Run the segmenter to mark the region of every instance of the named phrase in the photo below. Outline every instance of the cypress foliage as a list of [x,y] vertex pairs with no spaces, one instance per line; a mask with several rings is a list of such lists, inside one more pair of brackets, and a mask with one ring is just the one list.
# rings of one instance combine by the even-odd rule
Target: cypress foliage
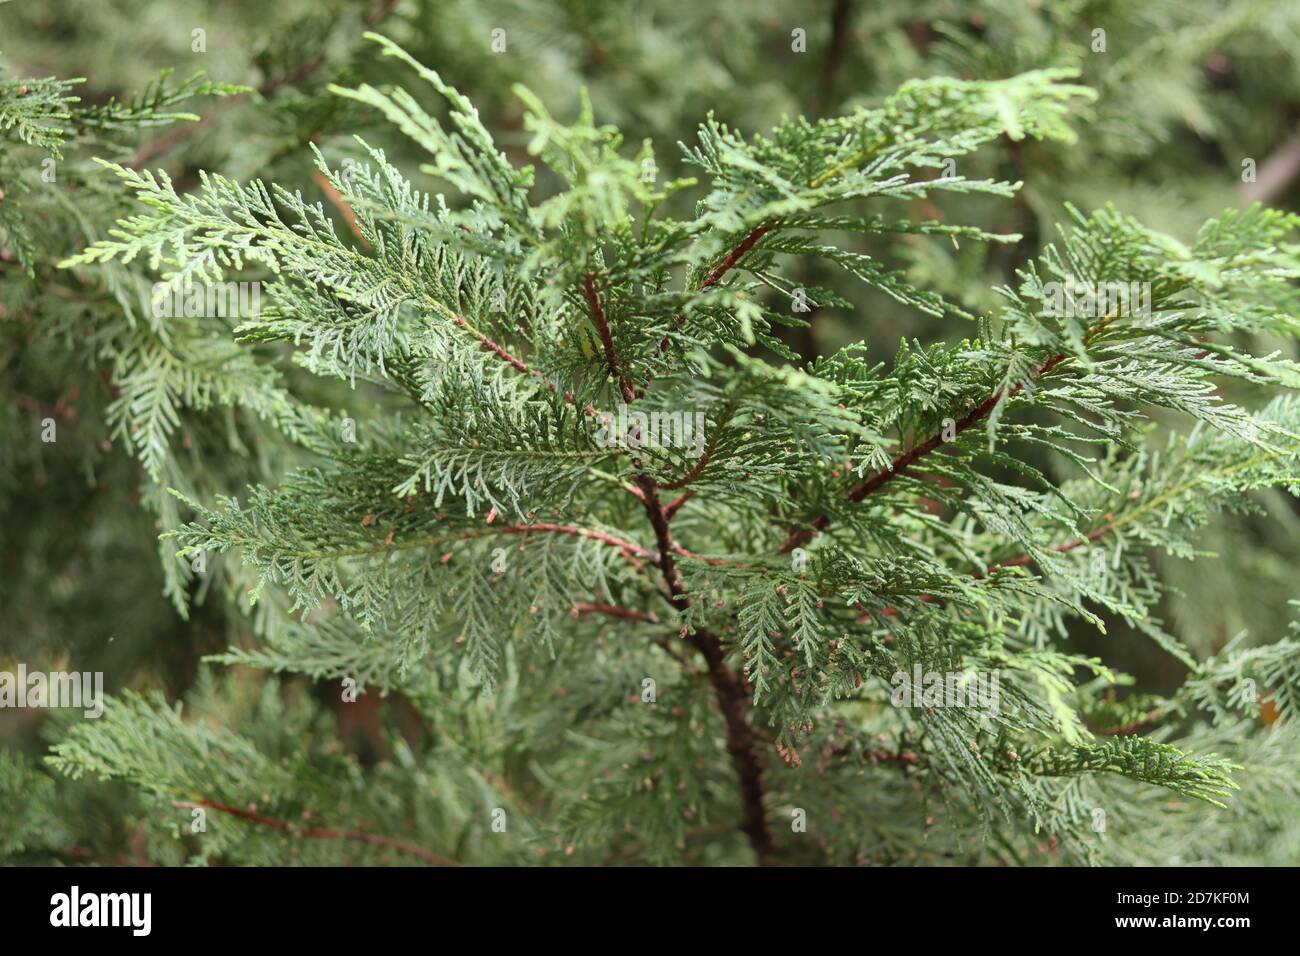
[[[1300,479],[1298,215],[1234,197],[1216,185],[1157,225],[1125,212],[1116,183],[1172,175],[1173,164],[1143,170],[1191,101],[1224,148],[1236,134],[1209,121],[1212,92],[1150,100],[1142,123],[1121,124],[1148,85],[1125,79],[1159,52],[1179,69],[1264,30],[1277,5],[1216,4],[1147,42],[1144,14],[1118,15],[1099,52],[1082,4],[1018,24],[973,4],[928,23],[834,3],[816,67],[793,70],[787,87],[813,106],[743,127],[755,90],[710,101],[653,92],[675,63],[668,38],[720,14],[670,2],[635,43],[608,14],[567,36],[595,61],[591,91],[568,97],[565,68],[529,70],[508,58],[478,103],[416,51],[426,5],[302,14],[303,34],[337,40],[327,55],[269,48],[249,86],[164,74],[140,93],[85,103],[74,80],[0,77],[0,241],[8,334],[6,516],[42,500],[40,518],[4,544],[26,567],[6,584],[6,656],[81,667],[90,605],[166,596],[148,627],[192,645],[176,673],[112,657],[102,718],[52,711],[42,760],[0,750],[0,856],[19,862],[144,859],[167,863],[1229,863],[1285,861],[1300,845],[1296,797],[1300,625],[1276,591],[1253,620],[1288,633],[1207,635],[1175,567],[1223,563],[1222,575],[1285,581],[1289,543],[1227,541],[1265,514],[1285,528]],[[503,42],[538,49],[543,17],[503,4],[446,18],[483,52],[444,58],[471,77]],[[225,166],[159,161],[189,151],[235,110],[248,110],[266,137]],[[870,98],[841,92],[866,61],[846,36],[888,19]],[[51,513],[95,514],[89,542],[69,548]],[[64,607],[53,574],[89,581],[80,602]],[[682,90],[727,86],[696,68]],[[602,76],[602,57],[630,64],[626,75]],[[734,53],[736,75],[762,70]]]

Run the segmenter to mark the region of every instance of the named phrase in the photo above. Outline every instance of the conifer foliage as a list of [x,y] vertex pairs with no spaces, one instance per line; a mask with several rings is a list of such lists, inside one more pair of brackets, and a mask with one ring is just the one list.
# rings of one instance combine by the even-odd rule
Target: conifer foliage
[[[114,203],[113,225],[65,228],[63,250],[0,201],[0,239],[39,289],[75,287],[113,304],[97,335],[118,396],[103,412],[115,438],[139,463],[160,531],[165,591],[182,615],[196,602],[229,602],[239,639],[213,657],[182,705],[155,689],[119,689],[98,720],[63,720],[45,765],[3,757],[0,796],[20,808],[0,843],[15,858],[59,858],[58,831],[106,784],[138,817],[154,860],[248,863],[701,863],[1169,862],[1180,851],[1219,861],[1250,858],[1260,834],[1295,847],[1300,631],[1264,644],[1241,636],[1209,655],[1189,646],[1157,611],[1171,590],[1159,558],[1200,558],[1207,525],[1251,508],[1254,493],[1300,490],[1300,367],[1289,357],[1300,326],[1298,216],[1257,204],[1220,214],[1183,242],[1110,207],[1059,207],[1057,233],[1001,287],[958,298],[875,252],[905,242],[955,250],[1018,243],[1023,237],[941,214],[950,196],[1013,204],[1024,183],[962,174],[983,150],[1030,143],[1075,150],[1098,96],[1071,68],[1027,69],[1003,79],[921,78],[839,116],[787,118],[768,131],[737,130],[708,114],[690,141],[628,143],[584,98],[571,122],[518,84],[528,159],[505,147],[469,98],[387,36],[369,31],[357,60],[383,61],[388,82],[339,77],[325,92],[381,131],[298,150],[321,191],[206,171],[184,184],[112,143],[121,130],[185,119],[178,106],[196,96],[248,96],[247,88],[165,78],[136,101],[81,108],[67,80],[0,85],[0,137],[59,156],[75,129],[84,183]],[[854,315],[856,342],[814,357],[792,351],[791,334],[852,303],[839,292],[847,281],[965,333],[950,342],[880,341],[869,314]],[[1163,694],[1141,686],[1072,637],[1117,622],[1148,641],[1185,676]],[[383,759],[365,764],[341,747],[328,708],[293,689],[302,674],[352,708],[380,695],[392,702]],[[240,281],[259,284],[260,309],[237,316],[162,314],[158,305]],[[181,415],[206,415],[196,446],[180,454]],[[1197,827],[1219,841],[1179,850]]]

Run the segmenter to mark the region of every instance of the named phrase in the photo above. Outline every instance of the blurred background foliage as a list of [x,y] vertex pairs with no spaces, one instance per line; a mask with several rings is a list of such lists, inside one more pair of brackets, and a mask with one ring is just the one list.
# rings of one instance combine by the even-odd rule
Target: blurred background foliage
[[[1205,218],[1256,199],[1294,210],[1300,197],[1300,5],[1286,0],[995,0],[755,0],[730,5],[678,0],[222,0],[20,0],[0,4],[0,80],[85,77],[72,91],[84,107],[129,100],[169,69],[247,88],[243,94],[195,97],[180,106],[201,119],[154,128],[69,129],[54,183],[41,179],[46,150],[0,145],[0,595],[0,666],[104,671],[107,692],[148,687],[207,700],[234,721],[241,691],[212,687],[202,657],[247,640],[247,580],[232,560],[194,572],[156,534],[180,522],[168,485],[202,500],[282,473],[297,454],[273,428],[239,416],[202,388],[159,398],[152,475],[137,437],[116,432],[114,406],[135,384],[120,356],[135,349],[199,347],[207,331],[194,329],[160,345],[132,315],[149,291],[124,270],[117,287],[91,288],[53,265],[109,228],[130,204],[92,156],[167,170],[182,189],[206,170],[278,182],[315,201],[330,198],[313,174],[308,145],[315,142],[332,162],[361,154],[353,133],[384,149],[397,167],[414,172],[421,159],[395,130],[326,87],[396,81],[399,67],[365,49],[361,32],[378,28],[469,96],[513,160],[527,163],[523,111],[510,86],[523,81],[559,116],[573,116],[585,87],[600,121],[620,126],[630,150],[644,138],[654,140],[661,177],[687,174],[678,150],[708,113],[743,131],[765,130],[784,115],[822,116],[878,102],[911,77],[998,78],[1037,67],[1074,66],[1100,97],[1077,118],[1078,144],[1000,141],[973,157],[961,175],[1024,180],[1014,202],[975,194],[920,200],[895,212],[1023,235],[1006,245],[855,237],[862,250],[908,270],[913,280],[975,310],[992,306],[997,288],[1053,237],[1065,201],[1086,209],[1110,202],[1150,226],[1188,241]],[[1282,493],[1260,494],[1249,514],[1216,518],[1202,541],[1213,561],[1160,560],[1160,571],[1180,592],[1159,614],[1186,642],[1207,656],[1243,630],[1265,643],[1286,632],[1300,551],[1295,501]],[[817,310],[808,329],[788,330],[788,343],[807,358],[858,340],[887,362],[901,338],[954,341],[970,330],[959,320],[925,315],[811,264],[804,282],[831,289],[853,308]],[[1079,645],[1155,688],[1176,687],[1182,668],[1113,620],[1106,635],[1079,634]],[[384,704],[363,718],[336,713],[343,739],[362,761],[392,754],[378,726],[403,727],[400,704]],[[58,730],[53,712],[1,711],[0,746],[37,758]],[[318,379],[284,367],[291,388],[326,408],[387,401],[383,395]],[[105,825],[103,834],[78,834],[80,849],[99,858],[131,860],[141,838]],[[98,784],[69,798],[120,810],[128,796]],[[0,787],[38,812],[46,777]],[[40,421],[57,421],[58,442],[42,443]],[[331,700],[299,677],[294,694]],[[1252,342],[1254,352],[1295,348],[1289,343]],[[296,711],[286,724],[304,730],[313,719]],[[504,29],[505,51],[492,49],[496,29]],[[689,190],[670,201],[691,204],[700,194]]]

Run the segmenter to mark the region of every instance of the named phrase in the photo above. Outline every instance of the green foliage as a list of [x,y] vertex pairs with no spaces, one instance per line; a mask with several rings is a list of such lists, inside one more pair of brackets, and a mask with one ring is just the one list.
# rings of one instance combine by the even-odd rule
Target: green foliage
[[[61,358],[106,373],[98,416],[110,440],[138,462],[143,500],[157,516],[164,592],[182,615],[207,598],[228,636],[179,704],[156,692],[115,694],[102,719],[61,725],[44,773],[24,759],[0,758],[0,789],[25,809],[0,835],[0,851],[17,859],[66,858],[91,780],[110,783],[140,814],[150,854],[165,862],[1123,863],[1269,859],[1294,847],[1299,636],[1243,635],[1208,646],[1179,625],[1171,562],[1208,558],[1206,540],[1300,491],[1300,369],[1292,357],[1300,325],[1298,215],[1256,203],[1206,219],[1195,233],[1146,225],[1109,203],[1083,214],[1058,191],[1086,155],[1103,157],[1106,176],[1166,145],[1177,110],[1202,99],[1172,92],[1134,128],[1114,128],[1131,97],[1120,79],[1158,48],[1176,59],[1248,36],[1272,5],[1255,4],[1128,49],[1103,82],[1084,53],[1084,4],[1037,15],[1023,35],[995,10],[980,42],[956,21],[939,24],[924,51],[895,44],[878,69],[897,91],[848,103],[838,115],[772,117],[765,135],[711,112],[691,134],[627,108],[625,131],[602,120],[621,77],[567,99],[545,70],[489,114],[403,45],[371,32],[301,99],[257,105],[297,131],[263,178],[147,169],[120,137],[196,115],[176,111],[192,97],[245,95],[250,88],[196,79],[83,108],[62,79],[0,87],[0,137],[52,155],[96,215],[26,188],[19,217],[0,203],[0,236],[28,277],[5,301],[25,312],[49,300]],[[156,305],[173,294],[235,281],[259,282],[264,304],[251,315],[160,315]],[[955,703],[911,685],[917,672],[963,687],[995,679],[991,698]],[[950,338],[908,333],[884,356],[892,316],[958,327]],[[854,310],[840,347],[802,349],[799,337]],[[1151,650],[1173,680],[1140,680],[1114,659]],[[1111,42],[1151,31],[1147,13],[1118,14]],[[343,739],[351,710],[367,713],[364,745]],[[113,840],[88,840],[95,854],[122,852]],[[414,8],[391,34],[418,33]],[[1188,848],[1205,825],[1220,843]]]

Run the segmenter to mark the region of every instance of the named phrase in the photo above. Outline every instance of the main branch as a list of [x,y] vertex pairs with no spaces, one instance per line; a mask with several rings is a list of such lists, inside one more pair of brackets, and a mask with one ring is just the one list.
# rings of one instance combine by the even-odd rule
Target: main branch
[[[765,807],[764,762],[761,756],[760,739],[749,719],[749,693],[740,677],[725,664],[725,656],[720,639],[708,630],[697,628],[685,637],[704,659],[726,727],[726,744],[739,779],[743,811],[741,829],[749,839],[759,865],[768,865],[775,850],[773,836],[767,820]],[[654,529],[658,546],[660,565],[675,606],[684,613],[692,604],[674,558],[676,547],[671,535],[668,518],[653,479],[641,475],[637,480],[643,493],[643,503]]]

